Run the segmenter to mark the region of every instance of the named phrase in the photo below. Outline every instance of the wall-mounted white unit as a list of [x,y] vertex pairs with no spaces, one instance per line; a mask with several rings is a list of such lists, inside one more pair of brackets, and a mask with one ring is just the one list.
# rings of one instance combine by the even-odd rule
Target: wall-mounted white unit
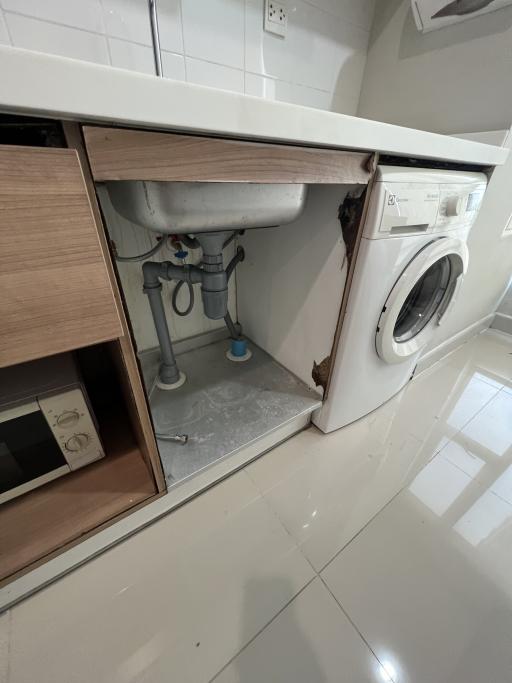
[[415,21],[418,30],[425,33],[439,29],[449,25],[462,22],[499,9],[508,5],[512,4],[512,0],[411,0],[412,8]]

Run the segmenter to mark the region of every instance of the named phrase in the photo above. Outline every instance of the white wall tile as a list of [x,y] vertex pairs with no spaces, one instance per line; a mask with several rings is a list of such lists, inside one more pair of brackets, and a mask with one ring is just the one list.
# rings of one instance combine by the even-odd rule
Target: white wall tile
[[186,81],[185,66],[185,61],[183,56],[178,54],[162,51],[162,64],[164,77],[172,79]]
[[4,9],[41,19],[101,33],[104,29],[100,0],[1,0],[0,4]]
[[363,73],[369,36],[368,32],[346,23],[342,20],[300,0],[296,1],[289,9],[287,35],[283,38],[264,32],[262,28],[262,5],[260,0],[246,0],[246,30],[245,67],[248,71],[323,90],[333,90],[338,86],[346,89],[359,88]]
[[14,46],[104,64],[110,63],[106,40],[105,36],[42,21],[7,12],[5,16]]
[[151,46],[151,35],[148,5],[147,0],[102,0],[105,27],[106,33],[110,36]]
[[307,3],[324,10],[368,31],[370,30],[374,12],[376,0],[305,0]]
[[278,80],[251,73],[245,73],[245,93],[250,95],[278,101],[290,101],[292,94],[292,84],[286,81]]
[[294,85],[293,88],[292,103],[304,106],[322,109],[329,109],[331,101],[331,94],[327,91],[325,91],[300,85]]
[[150,47],[131,42],[109,37],[108,40],[112,66],[139,72],[155,75],[155,69],[153,51]]
[[3,14],[2,10],[0,8],[0,44],[4,44],[9,45],[10,43],[10,39],[8,33],[7,28]]
[[[182,0],[184,40],[185,53],[190,56],[242,69],[244,68],[244,0],[210,0],[203,2],[196,0]],[[263,23],[261,14],[259,23]]]
[[243,93],[244,91],[244,75],[243,71],[193,58],[186,57],[186,65],[187,81],[192,83]]
[[158,7],[159,36],[162,50],[177,53],[183,53],[182,18],[180,0],[159,0]]
[[276,79],[273,79],[256,74],[246,73],[245,78],[245,93],[251,95],[273,100],[292,103],[315,108],[324,109],[329,109],[332,98],[331,94],[327,91],[325,91],[298,85]]
[[[151,46],[152,42],[148,6],[147,0],[102,0],[104,12],[106,31],[108,35],[114,37]],[[181,25],[180,0],[160,0],[157,5],[160,43],[163,50],[179,53],[183,51],[183,46]]]
[[[289,22],[287,35],[284,39],[263,31],[263,0],[158,0],[159,27],[164,72],[167,77],[277,100],[356,115],[366,57],[369,32],[375,0],[288,0]],[[149,74],[154,74],[148,0],[0,0],[6,20],[4,25],[0,9],[0,42],[27,48],[105,64]]]

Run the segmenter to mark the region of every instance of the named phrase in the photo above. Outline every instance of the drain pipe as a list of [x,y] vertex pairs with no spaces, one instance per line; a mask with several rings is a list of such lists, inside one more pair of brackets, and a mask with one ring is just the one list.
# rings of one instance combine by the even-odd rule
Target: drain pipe
[[173,350],[161,294],[162,286],[160,278],[167,280],[174,279],[183,280],[192,284],[201,281],[201,275],[198,268],[191,266],[177,266],[168,262],[159,263],[149,261],[144,263],[142,267],[144,284],[143,291],[148,297],[159,344],[161,352],[161,362],[158,373],[157,386],[162,389],[173,389],[183,385],[186,380],[185,374],[179,371]]
[[228,288],[228,280],[237,262],[243,258],[243,250],[239,250],[228,266],[228,272],[224,270],[222,253],[223,245],[230,234],[229,232],[212,232],[198,234],[197,239],[203,251],[200,267],[193,265],[178,266],[170,262],[145,262],[142,267],[143,275],[143,292],[148,296],[161,352],[161,363],[156,385],[163,389],[174,389],[182,385],[186,379],[185,375],[179,371],[173,350],[162,299],[162,285],[160,280],[177,280],[192,284],[201,283],[201,293],[205,315],[211,319],[225,319],[227,314]]

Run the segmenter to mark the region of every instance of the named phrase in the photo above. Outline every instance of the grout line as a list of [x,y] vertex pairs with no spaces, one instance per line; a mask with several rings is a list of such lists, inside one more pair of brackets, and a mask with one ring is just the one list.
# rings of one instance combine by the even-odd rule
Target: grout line
[[406,489],[406,485],[404,485],[369,519],[359,531],[343,545],[343,547],[336,552],[327,563],[318,570],[314,570],[321,576],[321,574],[350,544],[358,538],[358,537],[375,519],[379,515]]
[[110,38],[107,34],[106,29],[105,15],[106,11],[103,4],[103,0],[99,0],[99,4],[101,11],[102,17],[102,21],[104,28],[104,36],[106,41],[107,49],[108,56],[110,65],[113,66],[112,55],[110,43]]
[[0,9],[0,13],[2,16],[5,27],[9,41],[10,45],[14,47],[14,44],[10,28],[7,21],[6,15],[6,11],[1,8]]
[[[152,49],[152,44],[143,42],[116,35],[113,35],[106,30],[104,32],[100,32],[65,23],[52,20],[44,19],[17,11],[7,10],[3,10],[4,15],[11,15],[18,16],[36,21],[45,24],[49,24],[55,26],[67,28],[89,34],[94,36],[107,38],[107,42],[110,39],[146,48],[150,50]],[[179,52],[172,50],[161,49],[164,52],[180,56],[185,56],[184,52]],[[12,43],[12,36],[11,36],[7,21],[5,21],[9,36]]]
[[[292,80],[287,80],[270,75],[254,72],[256,71],[246,70],[245,73],[249,75],[252,75],[267,79],[272,81],[295,85],[308,89],[321,93],[332,95],[333,93],[332,91],[308,85],[303,84]],[[207,59],[202,61],[208,61]],[[235,68],[234,66],[229,68]]]
[[7,15],[19,16],[25,18],[38,22],[67,28],[72,29],[97,36],[102,36],[106,37],[108,35],[105,31],[101,32],[89,29],[66,23],[39,17],[13,10],[4,10],[4,14]]
[[185,40],[185,36],[183,14],[183,5],[182,0],[178,0],[179,9],[180,17],[180,24],[182,41],[183,55],[184,68],[185,82],[189,82],[188,76],[187,61],[187,56]]
[[317,575],[315,575],[292,597],[290,599],[275,615],[239,650],[222,666],[222,668],[217,671],[212,678],[210,678],[208,683],[213,683],[218,676],[245,650],[249,647],[252,643],[272,622],[276,620],[285,609],[297,598],[302,594],[317,577]]
[[[372,647],[368,641],[344,608],[332,591],[329,586],[321,575],[319,573],[319,577],[323,584],[326,589],[332,597],[342,612],[348,620],[363,641],[366,645],[381,667],[385,670],[383,664]],[[398,683],[398,681],[393,681],[390,679],[393,683]]]

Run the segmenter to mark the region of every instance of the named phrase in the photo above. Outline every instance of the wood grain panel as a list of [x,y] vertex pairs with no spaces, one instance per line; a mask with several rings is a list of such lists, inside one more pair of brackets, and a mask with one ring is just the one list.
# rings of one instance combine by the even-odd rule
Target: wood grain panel
[[120,337],[122,330],[77,155],[75,150],[1,146],[0,154],[0,367]]
[[100,243],[120,316],[123,333],[119,340],[112,343],[113,356],[119,371],[119,376],[127,402],[133,427],[136,434],[138,445],[149,467],[153,472],[159,492],[164,492],[167,488],[152,425],[145,393],[129,328],[113,264],[110,255],[106,235],[84,146],[79,125],[71,122],[63,122],[63,128],[68,146],[76,150],[80,159],[89,198],[97,226]]
[[240,141],[156,132],[85,126],[83,131],[94,180],[134,180],[279,183],[367,184],[369,177],[367,166],[369,155],[341,150],[332,150]]

